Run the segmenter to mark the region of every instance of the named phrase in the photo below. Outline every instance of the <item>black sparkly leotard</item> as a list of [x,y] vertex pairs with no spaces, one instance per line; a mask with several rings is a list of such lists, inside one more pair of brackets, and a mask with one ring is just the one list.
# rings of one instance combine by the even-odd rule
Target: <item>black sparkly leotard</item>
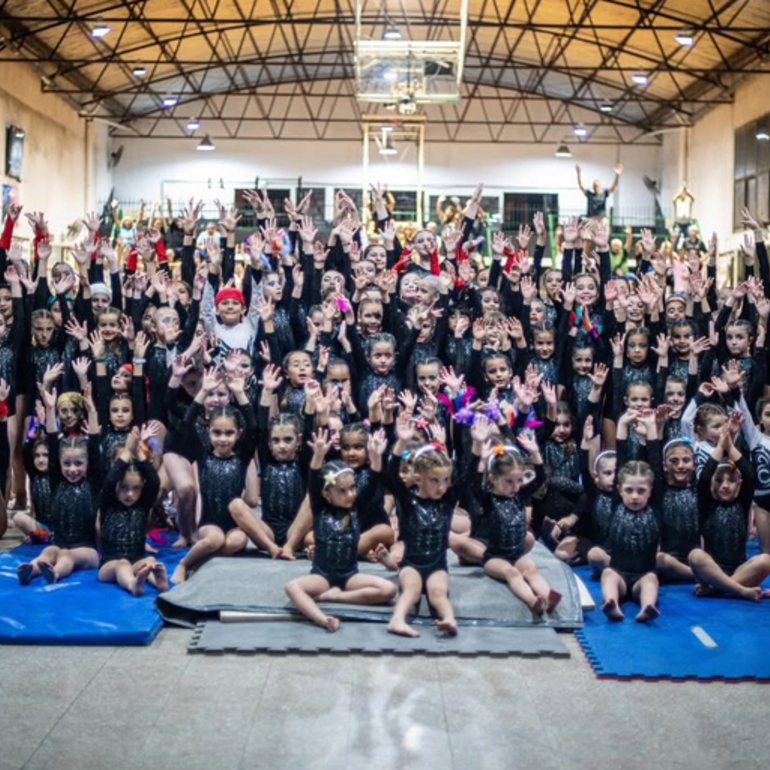
[[[488,544],[484,554],[484,561],[494,558],[500,558],[514,564],[525,552],[527,530],[526,509],[530,493],[540,487],[545,479],[544,465],[534,465],[535,477],[513,497],[502,497],[487,490],[481,491],[481,502],[485,517],[489,519]],[[483,474],[479,474],[480,482],[483,478]]]
[[256,416],[250,404],[238,405],[243,421],[243,431],[235,447],[235,451],[228,457],[217,457],[210,445],[198,456],[197,465],[201,504],[201,513],[199,526],[216,526],[226,533],[237,527],[229,511],[229,506],[232,501],[242,497],[249,467],[254,459],[256,436]]
[[118,457],[114,462],[106,476],[100,504],[101,540],[102,561],[105,563],[113,560],[126,559],[132,563],[144,559],[149,513],[158,495],[160,481],[157,473],[151,462],[147,461],[136,463],[139,473],[145,481],[140,497],[134,505],[127,507],[118,500],[115,489],[125,475],[128,464]]
[[615,508],[608,529],[608,542],[611,555],[611,568],[620,574],[626,583],[628,591],[644,574],[655,571],[660,532],[658,517],[650,505],[641,511],[633,511],[627,508],[621,503]]
[[722,503],[715,500],[711,493],[711,482],[719,464],[715,459],[709,458],[704,467],[698,482],[698,506],[704,549],[727,574],[731,574],[747,560],[746,545],[748,537],[748,522],[755,484],[755,478],[752,466],[745,458],[741,457],[736,466],[742,477],[742,483],[737,499],[730,503]]
[[[342,509],[330,505],[322,496],[324,481],[319,470],[311,470],[309,475],[308,490],[313,519],[313,529],[315,541],[315,549],[311,573],[324,577],[332,586],[343,588],[349,579],[358,572],[357,555],[358,543],[361,531],[357,504],[351,509]],[[370,471],[368,488],[364,490],[364,494],[380,485],[380,475]]]
[[666,485],[661,504],[662,519],[661,524],[661,547],[662,551],[671,555],[683,563],[687,563],[687,558],[691,550],[700,547],[700,529],[698,519],[698,511],[697,492],[694,485],[687,487],[678,487]]
[[53,533],[52,544],[64,548],[88,547],[95,548],[95,525],[101,487],[99,440],[97,435],[87,436],[88,458],[88,468],[86,476],[76,483],[71,483],[64,478],[61,472],[60,451],[60,439],[57,433],[48,433],[49,459],[49,472],[52,490],[52,525]]
[[[259,407],[259,418],[260,433],[266,438],[258,442],[257,449],[259,458],[261,507],[262,520],[271,528],[277,545],[284,545],[287,539],[288,531],[298,512],[306,492],[307,469],[310,461],[310,453],[303,436],[299,437],[299,447],[293,460],[285,462],[277,462],[271,455],[268,444],[268,434],[269,408]],[[309,436],[313,428],[313,418],[306,415],[303,428],[303,435]]]
[[447,549],[453,511],[462,488],[469,483],[473,469],[473,463],[467,465],[468,470],[455,480],[440,500],[430,500],[419,497],[416,492],[407,488],[399,476],[400,457],[392,455],[388,467],[388,483],[391,491],[401,507],[400,522],[400,538],[406,543],[401,568],[411,567],[419,573],[423,581],[423,591],[430,576],[437,571],[447,571]]

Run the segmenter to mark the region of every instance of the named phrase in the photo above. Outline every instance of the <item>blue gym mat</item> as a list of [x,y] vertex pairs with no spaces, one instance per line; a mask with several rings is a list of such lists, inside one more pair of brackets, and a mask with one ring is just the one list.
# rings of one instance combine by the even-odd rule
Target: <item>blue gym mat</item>
[[[25,587],[19,584],[16,575],[16,566],[38,556],[43,546],[22,545],[11,551],[0,553],[0,644],[81,645],[148,645],[155,637],[164,623],[155,608],[156,590],[147,583],[143,597],[133,597],[115,584],[98,583],[97,570],[78,571],[59,583],[48,586],[41,577]],[[157,556],[165,565],[170,575],[182,554],[169,548],[163,548]]]
[[[634,602],[622,605],[626,618],[623,622],[610,622],[600,610],[602,601],[599,581],[592,578],[590,568],[581,566],[574,571],[583,581],[596,602],[596,611],[584,613],[584,627],[574,633],[597,676],[615,678],[724,680],[770,681],[770,657],[768,643],[770,636],[770,599],[755,603],[735,598],[698,598],[694,596],[692,584],[665,584],[661,586],[658,605],[662,616],[646,624],[637,623],[634,618],[640,608]],[[770,580],[762,585],[770,588]]]

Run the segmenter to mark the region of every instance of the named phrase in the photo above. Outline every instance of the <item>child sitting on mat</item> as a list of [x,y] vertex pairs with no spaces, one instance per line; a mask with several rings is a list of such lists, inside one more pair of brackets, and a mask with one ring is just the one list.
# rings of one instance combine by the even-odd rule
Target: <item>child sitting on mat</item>
[[743,422],[743,415],[739,412],[733,412],[722,427],[719,439],[701,473],[698,485],[698,508],[704,547],[692,550],[689,555],[689,563],[697,582],[695,595],[704,596],[726,593],[757,602],[766,594],[759,586],[770,573],[770,555],[760,554],[747,560],[746,543],[748,536],[748,525],[755,486],[755,475],[752,466],[736,447],[734,442]]
[[40,390],[46,412],[46,428],[49,450],[49,465],[52,490],[53,532],[51,542],[36,559],[18,566],[17,571],[19,582],[24,586],[42,574],[47,583],[54,583],[71,574],[74,570],[93,569],[98,566],[98,555],[96,549],[96,517],[101,489],[100,467],[99,432],[96,410],[89,387],[83,397],[88,419],[88,439],[79,436],[60,438],[56,422],[57,390],[49,391],[41,386]]
[[[433,443],[420,446],[411,455],[413,478],[416,483],[414,490],[407,487],[400,475],[402,453],[415,435],[415,427],[408,413],[401,413],[398,418],[396,430],[398,440],[394,446],[388,470],[389,486],[401,510],[400,527],[405,546],[399,574],[400,595],[387,630],[391,633],[413,637],[420,636],[406,621],[407,615],[417,603],[422,593],[426,593],[431,607],[437,617],[435,624],[439,630],[449,635],[457,634],[457,625],[453,609],[448,597],[449,581],[447,558],[448,542],[454,508],[462,488],[469,483],[475,469],[473,463],[467,463],[463,473],[451,483],[453,464],[442,445]],[[473,442],[472,453],[481,456],[482,440],[488,436],[488,419],[483,415],[476,415],[471,431]]]
[[102,560],[98,575],[100,582],[115,582],[134,596],[142,595],[145,582],[150,582],[160,593],[169,589],[165,566],[151,556],[145,557],[145,545],[150,511],[158,495],[160,484],[159,477],[142,444],[157,433],[157,429],[145,426],[140,440],[139,428],[135,427],[129,432],[125,443],[107,474],[101,496],[99,516]]
[[318,606],[318,601],[360,604],[381,604],[389,602],[396,594],[395,586],[387,580],[371,575],[359,574],[357,558],[360,529],[359,515],[356,503],[359,497],[365,506],[372,498],[380,481],[383,455],[387,446],[384,431],[380,430],[368,439],[367,448],[370,464],[370,486],[357,494],[355,471],[340,461],[323,462],[332,444],[328,430],[320,429],[309,443],[313,451],[310,467],[308,490],[313,518],[313,528],[315,544],[311,574],[291,581],[286,586],[286,593],[297,608],[312,621],[332,632],[340,627],[340,619],[325,614]]
[[[622,602],[632,599],[642,607],[636,617],[637,622],[647,622],[660,614],[656,606],[659,585],[656,570],[656,560],[660,537],[659,512],[654,510],[651,504],[655,476],[649,464],[641,461],[631,461],[622,465],[617,474],[616,488],[613,497],[613,512],[608,528],[606,550],[599,547],[592,548],[588,555],[589,564],[607,564],[601,574],[603,603],[602,610],[611,621],[620,621],[625,618],[620,606]],[[631,410],[623,413],[618,422],[618,458],[625,454],[629,423],[633,421],[639,427],[644,427],[647,444],[657,441],[655,410]]]
[[[537,442],[531,431],[525,429],[517,437],[517,442],[528,454],[529,462],[514,445],[485,445],[480,471],[480,481],[486,482],[478,491],[484,515],[490,518],[488,543],[483,555],[484,571],[493,578],[505,582],[513,594],[527,605],[535,615],[553,612],[561,599],[561,594],[550,587],[528,553],[533,544],[528,541],[526,507],[530,494],[541,487],[545,479],[544,464]],[[526,472],[534,466],[534,477],[525,481]]]

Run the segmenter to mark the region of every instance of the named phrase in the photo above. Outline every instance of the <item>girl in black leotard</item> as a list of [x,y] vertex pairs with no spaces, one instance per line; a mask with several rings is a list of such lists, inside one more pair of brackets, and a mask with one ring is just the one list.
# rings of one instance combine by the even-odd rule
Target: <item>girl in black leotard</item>
[[[622,463],[623,456],[627,451],[626,443],[629,422],[636,421],[644,425],[648,447],[657,440],[654,409],[627,411],[618,422],[618,462],[619,468],[613,500],[613,512],[608,528],[606,544],[610,562],[601,573],[603,603],[602,609],[610,620],[623,620],[624,616],[619,605],[628,597],[639,603],[641,608],[636,617],[638,622],[645,622],[660,615],[656,606],[658,591],[658,579],[656,573],[656,559],[660,537],[660,515],[651,501],[656,480],[652,469],[646,462],[636,461]],[[600,561],[597,552],[606,558],[606,553],[596,547],[588,555],[589,562],[594,564]]]
[[382,578],[358,573],[358,541],[361,530],[357,502],[360,496],[362,506],[366,506],[369,499],[379,485],[382,467],[382,457],[388,445],[383,430],[369,438],[367,447],[371,463],[370,482],[360,493],[357,489],[354,470],[340,461],[323,462],[332,444],[328,431],[321,428],[309,443],[313,450],[308,485],[315,543],[311,574],[291,581],[286,586],[286,593],[298,609],[309,619],[330,631],[336,631],[340,624],[339,619],[325,614],[315,602],[337,602],[363,604],[382,604],[390,601],[396,594],[395,585]]
[[[388,469],[388,484],[401,510],[400,525],[400,537],[404,540],[405,548],[399,575],[400,595],[387,630],[392,633],[415,637],[420,635],[406,623],[406,617],[424,591],[437,618],[436,625],[438,629],[452,635],[458,633],[453,609],[448,597],[449,581],[447,562],[448,541],[453,512],[461,490],[471,479],[474,468],[471,462],[466,467],[466,472],[451,482],[453,463],[441,445],[425,444],[411,453],[411,462],[417,486],[410,490],[399,475],[402,452],[415,435],[415,429],[408,414],[401,413],[397,423],[398,442],[394,445]],[[481,453],[481,442],[487,438],[489,420],[481,414],[475,418],[471,433],[474,440],[473,450],[478,457]]]
[[362,423],[351,423],[344,426],[340,435],[340,457],[343,463],[354,471],[358,497],[366,503],[361,506],[360,516],[361,534],[359,542],[359,556],[373,555],[380,547],[389,548],[395,541],[395,536],[385,509],[383,489],[380,485],[375,485],[372,489],[371,478],[375,472],[371,465],[373,459],[369,453],[371,436],[366,425]]
[[[481,466],[478,473],[479,493],[483,515],[489,518],[488,541],[483,557],[485,572],[492,577],[506,583],[513,594],[522,601],[537,615],[554,611],[562,596],[550,587],[527,553],[534,543],[527,531],[526,507],[530,493],[538,489],[545,480],[543,460],[536,440],[531,431],[525,430],[517,436],[518,444],[528,453],[530,463],[526,461],[520,452],[512,447],[485,445]],[[525,482],[525,473],[534,466],[534,477]]]
[[[129,433],[121,450],[107,473],[101,496],[99,518],[102,562],[98,575],[100,582],[115,582],[134,596],[142,595],[145,582],[150,582],[160,593],[169,590],[165,566],[151,556],[145,556],[145,545],[150,511],[158,495],[160,484],[159,476],[141,444],[139,428],[135,426]],[[155,435],[157,429],[144,432],[141,439],[145,440]]]
[[757,602],[765,596],[760,585],[770,572],[770,555],[760,554],[747,559],[746,544],[748,537],[748,525],[755,486],[755,474],[751,465],[735,446],[734,441],[744,420],[739,412],[733,412],[721,430],[720,437],[698,478],[698,508],[704,548],[697,548],[689,553],[689,562],[697,582],[696,595],[702,596],[726,593]]
[[83,399],[88,417],[88,438],[78,437],[61,438],[57,429],[55,411],[57,399],[55,390],[50,392],[40,387],[46,411],[46,428],[49,450],[49,465],[53,495],[52,502],[52,525],[53,533],[50,546],[46,547],[41,554],[30,562],[19,565],[17,572],[20,583],[25,585],[42,574],[47,583],[54,583],[79,569],[95,569],[98,565],[98,555],[96,549],[96,517],[102,485],[100,471],[98,418],[89,387]]
[[[227,406],[214,407],[209,413],[206,444],[202,442],[194,466],[198,480],[200,498],[199,539],[181,561],[172,575],[172,583],[184,582],[188,570],[198,565],[204,558],[214,555],[232,555],[246,548],[249,537],[259,545],[264,545],[266,538],[265,529],[243,497],[256,504],[256,470],[253,463],[257,434],[256,415],[245,393],[245,379],[232,373],[224,383],[235,399],[237,410]],[[192,434],[199,420],[206,395],[221,385],[220,374],[213,368],[205,373],[200,391],[188,410],[185,420]]]

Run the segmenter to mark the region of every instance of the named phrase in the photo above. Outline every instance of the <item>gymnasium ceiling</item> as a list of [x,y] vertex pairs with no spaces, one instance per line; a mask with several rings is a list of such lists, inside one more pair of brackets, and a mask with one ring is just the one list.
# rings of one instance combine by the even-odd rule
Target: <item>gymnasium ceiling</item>
[[[191,135],[186,126],[191,117],[203,122],[195,136],[205,133],[214,138],[361,139],[361,115],[384,109],[356,102],[354,76],[355,0],[0,0],[0,61],[24,61],[40,75],[42,91],[60,94],[85,115],[110,121],[113,135],[177,138]],[[570,142],[646,144],[660,141],[660,130],[689,124],[709,106],[730,101],[733,90],[754,73],[770,73],[770,0],[469,0],[466,54],[459,104],[421,105],[429,142]],[[431,39],[459,15],[460,0],[379,0],[380,10],[409,30],[411,38]],[[388,21],[374,11],[365,17],[364,34],[379,40]],[[91,30],[100,22],[112,28],[104,38],[94,40]],[[673,36],[684,31],[692,35],[693,46],[681,46]],[[180,99],[176,106],[164,109],[162,99],[172,94]],[[646,74],[648,86],[635,85],[632,74]],[[571,131],[578,124],[589,134],[579,141]],[[143,76],[132,74],[139,65],[147,69]]]

